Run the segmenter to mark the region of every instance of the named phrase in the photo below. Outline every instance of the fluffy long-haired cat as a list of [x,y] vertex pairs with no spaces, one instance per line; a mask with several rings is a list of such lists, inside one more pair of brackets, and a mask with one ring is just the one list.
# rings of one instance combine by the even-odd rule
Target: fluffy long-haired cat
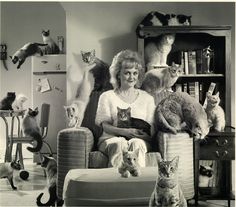
[[157,38],[155,40],[148,42],[144,49],[144,53],[146,66],[148,71],[157,67],[163,67],[168,66],[167,63],[167,57],[170,52],[172,48],[172,46],[175,40],[175,34],[165,34],[161,35]]
[[183,72],[183,69],[181,65],[176,64],[173,62],[171,66],[159,69],[153,69],[147,72],[145,75],[141,88],[143,89],[152,95],[155,96],[155,95],[163,90],[170,90],[171,88],[175,83],[179,77]]
[[199,174],[199,187],[209,187],[209,183],[210,181],[213,177],[213,162],[211,165],[207,166],[200,165]]
[[155,112],[155,123],[158,130],[170,132],[175,134],[179,131],[186,130],[196,139],[203,139],[209,132],[209,127],[207,119],[207,114],[202,106],[195,98],[191,97],[188,93],[184,92],[173,92],[161,101],[158,105]]
[[22,124],[22,129],[24,134],[33,138],[37,143],[35,147],[27,147],[27,149],[31,152],[36,153],[34,152],[39,152],[41,149],[43,144],[41,132],[37,121],[36,116],[37,116],[39,111],[37,106],[33,111],[30,107],[28,110],[28,112],[24,118],[23,117]]
[[129,107],[126,109],[122,109],[118,107],[117,108],[117,127],[124,128],[133,128],[140,129],[145,132],[149,135],[151,135],[151,125],[145,121],[141,119],[135,118],[131,116],[131,108]]
[[13,110],[12,105],[15,100],[16,97],[15,92],[7,92],[6,98],[5,96],[0,102],[0,110]]
[[17,68],[18,70],[25,61],[27,57],[32,56],[36,54],[40,54],[42,57],[43,53],[43,52],[40,46],[47,46],[47,44],[36,43],[32,43],[30,42],[26,44],[23,47],[18,50],[11,56],[9,56],[12,60],[12,61],[15,65],[18,61],[18,65]]
[[23,94],[18,94],[16,97],[16,98],[12,105],[13,110],[24,110],[24,103],[29,99]]
[[21,169],[21,165],[20,165],[19,161],[11,161],[13,162],[0,163],[0,178],[7,178],[13,190],[15,190],[18,188],[14,186],[13,179],[13,174],[14,170],[19,170]]
[[42,30],[42,35],[43,41],[46,45],[47,43],[47,47],[45,47],[45,54],[59,54],[60,50],[58,46],[55,42],[50,36],[50,30]]
[[179,207],[187,207],[187,203],[185,198],[184,197],[183,193],[178,181],[178,169],[179,157],[177,156],[170,161],[166,161],[162,160],[158,162],[158,174],[155,186],[150,198],[149,203],[149,207],[161,207],[165,206],[174,207],[178,206]]
[[207,98],[207,106],[205,110],[207,114],[209,124],[213,126],[213,130],[214,129],[217,131],[223,131],[225,127],[225,115],[224,111],[220,105],[219,106],[220,101],[219,92],[218,92],[214,95],[210,94],[212,93],[207,92],[206,96]]
[[121,164],[118,168],[118,172],[120,173],[122,177],[128,178],[130,175],[135,176],[139,176],[141,175],[140,166],[138,162],[138,150],[134,150],[136,151],[127,151],[123,152],[123,160]]
[[37,198],[37,200],[36,202],[38,206],[55,206],[56,203],[58,207],[63,205],[63,200],[59,199],[57,196],[57,190],[56,192],[57,186],[57,164],[56,160],[52,157],[48,157],[44,155],[43,156],[43,160],[41,164],[41,165],[46,171],[47,180],[47,184],[49,195],[50,196],[48,201],[46,203],[42,203],[41,200],[43,193],[40,193]]
[[187,25],[191,25],[191,16],[189,16],[182,14],[177,14],[179,15],[173,14],[167,14],[156,11],[151,11],[153,12],[148,13],[144,18],[138,25],[136,29],[136,35],[140,38],[145,38],[145,35],[142,34],[140,30],[145,26],[174,26]]

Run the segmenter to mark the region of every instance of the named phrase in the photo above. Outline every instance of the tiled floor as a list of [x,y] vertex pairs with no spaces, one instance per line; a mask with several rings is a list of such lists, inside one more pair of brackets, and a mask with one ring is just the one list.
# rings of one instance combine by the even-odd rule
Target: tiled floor
[[[36,206],[36,199],[38,195],[42,192],[44,192],[44,195],[42,199],[42,202],[46,202],[48,198],[48,193],[46,187],[46,179],[45,179],[43,170],[40,166],[40,165],[33,164],[32,160],[30,159],[25,161],[25,167],[29,173],[30,175],[27,181],[23,181],[23,180],[19,178],[19,172],[15,172],[14,174],[15,178],[15,185],[19,188],[15,191],[13,191],[7,180],[8,179],[0,179],[0,205],[1,207],[10,206]],[[212,201],[204,202],[200,201],[198,206],[201,207],[220,207],[227,206],[227,201]],[[235,207],[235,203],[233,200],[231,203],[231,207]],[[191,206],[195,206],[193,201]]]

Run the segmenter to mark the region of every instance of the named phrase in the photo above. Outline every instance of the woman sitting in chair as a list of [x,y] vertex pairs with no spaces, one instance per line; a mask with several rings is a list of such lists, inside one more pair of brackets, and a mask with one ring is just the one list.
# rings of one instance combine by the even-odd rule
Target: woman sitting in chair
[[[153,125],[155,105],[153,97],[146,92],[137,88],[144,74],[144,70],[142,66],[142,62],[137,52],[129,50],[120,51],[114,58],[110,69],[111,79],[110,81],[115,89],[104,92],[99,99],[95,123],[103,128],[103,133],[98,142],[98,149],[109,157],[108,167],[118,167],[122,160],[123,151],[131,150],[132,151],[139,149],[138,158],[140,166],[145,166],[145,153],[151,149],[150,142],[151,144],[151,137],[153,133]],[[132,117],[144,120],[151,125],[151,136],[142,130],[135,128],[123,128],[117,127],[117,115],[118,107],[121,109],[127,109],[130,107]]]

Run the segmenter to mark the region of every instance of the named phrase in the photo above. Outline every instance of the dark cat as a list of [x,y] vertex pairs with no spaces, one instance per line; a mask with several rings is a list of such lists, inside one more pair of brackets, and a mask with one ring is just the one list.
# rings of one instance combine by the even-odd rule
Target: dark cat
[[50,30],[45,31],[44,29],[42,32],[42,35],[43,41],[46,45],[47,43],[47,47],[45,47],[45,54],[59,54],[60,50],[58,46],[50,36]]
[[16,97],[15,92],[8,92],[6,97],[3,98],[0,102],[0,110],[13,110],[12,105],[12,104],[15,100]]
[[29,147],[26,148],[31,152],[36,153],[34,152],[39,152],[41,149],[43,144],[42,137],[39,126],[37,122],[36,117],[38,114],[38,107],[34,109],[36,110],[31,110],[33,109],[29,108],[28,113],[23,119],[22,123],[22,127],[24,134],[33,138],[34,138],[35,141],[37,141],[37,144],[35,148]]
[[18,70],[25,61],[27,57],[32,56],[38,53],[39,54],[42,56],[43,54],[42,49],[38,46],[45,46],[48,44],[34,43],[27,43],[21,48],[15,52],[13,56],[8,56],[13,60],[11,61],[15,64],[19,61],[17,68]]
[[212,179],[213,175],[213,171],[212,166],[213,168],[213,162],[212,164],[208,166],[204,166],[200,165],[199,174],[199,187],[209,187],[209,181]]
[[57,190],[56,192],[57,184],[57,164],[55,159],[51,157],[43,156],[43,159],[41,165],[46,171],[48,187],[48,191],[50,196],[48,201],[45,204],[41,203],[41,199],[43,195],[43,193],[39,194],[36,202],[38,206],[51,206],[57,204],[57,206],[62,206],[64,202],[60,199],[57,196]]
[[166,14],[155,11],[151,11],[153,12],[148,13],[144,18],[138,25],[136,29],[136,35],[140,38],[145,38],[145,36],[139,32],[144,26],[170,26],[187,25],[191,25],[191,16],[187,16],[182,14],[177,15],[173,14]]
[[93,91],[104,91],[109,90],[113,88],[111,84],[110,85],[110,80],[109,65],[96,57],[95,52],[95,50],[94,50],[87,52],[81,51],[82,59],[83,61],[89,65],[96,64],[90,71],[93,75],[94,79],[94,86]]
[[143,130],[143,131],[149,135],[151,135],[151,125],[145,121],[144,120],[132,117],[131,116],[131,108],[129,107],[126,109],[122,109],[118,107],[117,108],[117,127],[124,128],[134,128]]
[[19,170],[21,169],[21,165],[20,165],[19,161],[11,161],[13,162],[0,163],[0,178],[7,178],[9,181],[13,190],[15,190],[18,188],[14,186],[13,179],[13,171],[15,170]]

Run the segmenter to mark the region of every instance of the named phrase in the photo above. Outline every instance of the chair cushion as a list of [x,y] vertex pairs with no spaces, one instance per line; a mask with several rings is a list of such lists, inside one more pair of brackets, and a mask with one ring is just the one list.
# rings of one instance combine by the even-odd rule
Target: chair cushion
[[93,169],[78,169],[70,170],[66,176],[64,184],[63,193],[63,197],[66,206],[94,205],[95,206],[133,205],[147,205],[151,194],[154,188],[157,175],[157,167],[146,167],[141,169],[141,175],[137,177],[122,178],[117,169],[113,168]]

